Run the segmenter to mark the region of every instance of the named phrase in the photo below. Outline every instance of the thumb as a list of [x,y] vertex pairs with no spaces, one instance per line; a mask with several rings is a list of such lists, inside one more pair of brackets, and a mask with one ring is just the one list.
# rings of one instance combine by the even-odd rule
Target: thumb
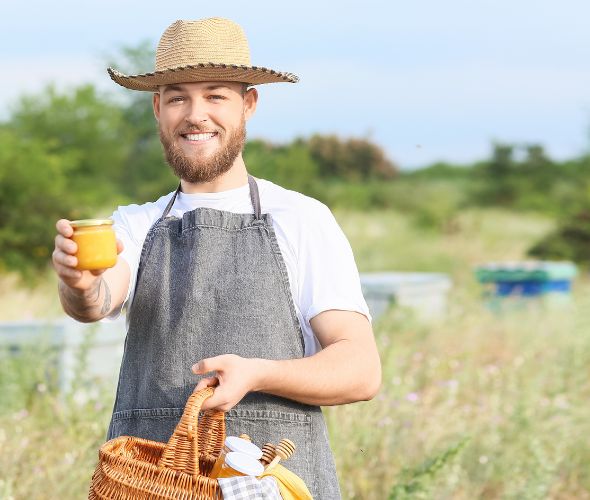
[[196,363],[192,366],[192,372],[196,374],[203,374],[223,369],[222,356],[215,356],[217,357],[207,358],[202,360]]

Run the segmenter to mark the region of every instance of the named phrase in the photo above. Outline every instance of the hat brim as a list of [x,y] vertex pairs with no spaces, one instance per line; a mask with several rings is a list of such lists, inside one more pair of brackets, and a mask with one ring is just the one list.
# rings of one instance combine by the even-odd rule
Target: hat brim
[[126,75],[112,68],[107,69],[112,80],[123,87],[133,90],[156,92],[163,85],[192,82],[213,81],[228,81],[246,83],[252,85],[283,82],[292,83],[297,83],[300,79],[292,73],[280,72],[263,67],[230,65],[213,63],[202,63],[198,64],[183,66],[155,72],[136,75]]

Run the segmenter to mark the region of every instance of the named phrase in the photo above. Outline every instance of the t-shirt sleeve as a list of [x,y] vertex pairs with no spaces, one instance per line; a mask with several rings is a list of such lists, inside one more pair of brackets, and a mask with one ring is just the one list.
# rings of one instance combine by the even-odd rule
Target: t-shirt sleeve
[[110,319],[116,319],[126,307],[129,302],[135,286],[141,251],[145,237],[144,225],[143,221],[136,220],[145,218],[138,214],[133,214],[134,208],[120,207],[112,214],[116,236],[123,244],[123,250],[119,257],[125,260],[129,266],[130,270],[130,277],[129,286],[123,304],[112,312],[108,317]]
[[298,253],[299,291],[299,302],[304,319],[307,323],[315,316],[326,310],[341,310],[358,312],[364,315],[371,321],[370,313],[362,292],[359,274],[351,247],[345,235],[328,207],[316,201],[312,211],[307,213],[301,228],[300,248]]

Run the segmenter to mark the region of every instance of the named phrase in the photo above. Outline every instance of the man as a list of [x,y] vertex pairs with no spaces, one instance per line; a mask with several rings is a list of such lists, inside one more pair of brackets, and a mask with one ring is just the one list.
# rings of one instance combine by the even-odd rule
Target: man
[[113,215],[118,238],[119,262],[111,269],[95,272],[75,270],[76,250],[69,221],[58,220],[53,264],[60,279],[59,293],[65,311],[79,321],[96,321],[127,309],[128,330],[109,438],[131,435],[164,442],[170,437],[192,390],[216,385],[215,393],[203,406],[226,411],[227,435],[249,434],[258,445],[289,437],[298,447],[287,466],[304,479],[315,498],[340,498],[335,468],[320,407],[371,399],[380,386],[380,363],[351,248],[327,207],[312,199],[248,175],[242,156],[245,139],[245,124],[255,112],[259,93],[251,84],[298,81],[296,76],[250,65],[248,44],[242,29],[232,21],[216,18],[198,21],[176,21],[164,32],[157,49],[155,73],[127,76],[109,68],[111,79],[127,88],[153,92],[153,106],[166,159],[181,182],[178,189],[153,203],[120,207]]

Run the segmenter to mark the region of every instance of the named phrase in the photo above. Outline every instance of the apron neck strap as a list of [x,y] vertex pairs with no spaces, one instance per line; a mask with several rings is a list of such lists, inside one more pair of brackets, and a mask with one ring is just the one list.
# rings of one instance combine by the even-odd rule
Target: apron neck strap
[[250,189],[250,196],[256,220],[261,220],[261,206],[259,192],[257,184],[255,180],[252,176],[248,174],[248,181]]
[[180,182],[177,188],[172,197],[168,203],[161,217],[163,219],[167,217],[170,211],[174,204],[179,192],[180,192],[181,188]]
[[[250,196],[256,220],[261,219],[261,206],[259,192],[257,184],[255,180],[252,176],[248,174],[248,180]],[[163,219],[167,217],[174,204],[181,189],[181,185],[180,182],[174,194],[168,203],[163,213],[162,218]]]

